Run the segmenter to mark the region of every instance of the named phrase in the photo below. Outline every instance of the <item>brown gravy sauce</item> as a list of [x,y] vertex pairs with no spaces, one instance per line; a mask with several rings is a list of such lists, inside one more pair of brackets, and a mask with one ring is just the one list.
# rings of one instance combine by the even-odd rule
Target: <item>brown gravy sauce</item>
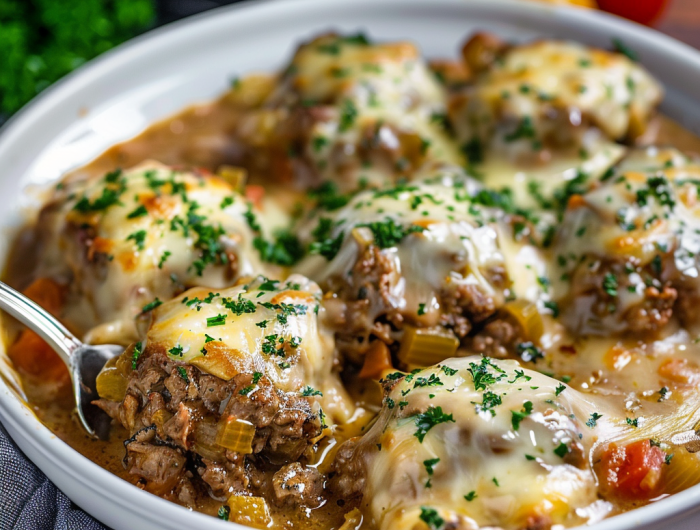
[[[242,104],[227,93],[214,101],[192,106],[173,116],[154,124],[133,139],[114,145],[88,164],[67,174],[66,179],[81,179],[100,175],[119,167],[131,167],[149,158],[174,166],[197,167],[215,171],[222,165],[234,164],[241,158],[240,147],[230,140],[232,131],[240,115]],[[138,478],[128,474],[122,463],[124,455],[123,440],[127,438],[127,431],[115,425],[110,440],[106,442],[93,440],[86,435],[73,415],[73,401],[69,385],[58,385],[19,374],[30,407],[42,423],[74,449],[94,462],[130,483],[136,484]],[[20,289],[25,288],[31,279],[28,274],[36,257],[30,230],[26,229],[18,236],[9,255],[5,278],[10,284]],[[673,145],[686,152],[700,153],[700,139],[666,116],[659,116],[646,142],[662,145]],[[290,517],[289,513],[284,512],[285,528],[331,529],[339,527],[344,522],[335,504],[342,505],[342,501],[331,500],[324,507]],[[359,434],[371,419],[380,399],[378,390],[353,378],[348,386],[359,407],[365,409],[354,424],[345,427],[345,433],[337,433],[341,439]],[[197,509],[214,516],[222,503],[200,494]],[[319,447],[317,455],[322,464],[329,462],[334,452],[332,441]],[[18,327],[7,329],[6,336],[13,339]]]

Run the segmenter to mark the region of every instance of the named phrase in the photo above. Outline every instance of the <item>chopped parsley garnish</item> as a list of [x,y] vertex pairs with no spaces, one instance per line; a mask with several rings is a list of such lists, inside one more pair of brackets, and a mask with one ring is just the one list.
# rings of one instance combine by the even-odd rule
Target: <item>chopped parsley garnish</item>
[[482,396],[482,403],[475,402],[471,402],[476,405],[477,412],[489,412],[492,416],[496,416],[495,407],[502,404],[502,398],[497,394],[490,391],[485,391]]
[[[109,186],[103,188],[101,195],[91,202],[85,195],[77,201],[73,208],[75,210],[82,213],[87,213],[105,210],[114,205],[120,204],[120,198],[126,189],[126,185],[123,180],[119,182],[119,187],[115,189]],[[107,175],[104,179],[109,183],[113,183],[117,180],[111,177],[114,175],[121,176],[121,170],[117,170],[117,172],[113,172]]]
[[165,250],[161,256],[158,263],[158,268],[161,269],[166,261],[172,254],[169,250]]
[[440,462],[440,458],[434,458],[432,459],[428,459],[423,461],[423,464],[425,468],[428,475],[431,476],[434,474],[434,467]]
[[169,354],[178,356],[182,357],[183,355],[184,348],[179,344],[174,347],[168,350]]
[[445,414],[441,407],[432,407],[431,405],[425,413],[416,414],[414,419],[417,430],[414,434],[418,439],[422,443],[427,433],[434,427],[440,424],[450,422],[455,423],[455,421],[452,414]]
[[279,337],[276,333],[265,337],[265,339],[261,347],[262,352],[269,355],[273,355],[281,357],[285,357],[284,343],[285,341],[283,337]]
[[318,396],[323,396],[323,394],[321,391],[317,390],[312,387],[307,385],[307,386],[302,389],[301,394],[301,395],[305,397]]
[[341,104],[339,125],[338,127],[340,132],[344,132],[351,128],[355,122],[358,115],[357,109],[354,103],[350,99],[345,99]]
[[230,508],[228,505],[224,505],[219,508],[219,509],[217,513],[217,517],[222,520],[227,521],[229,521],[230,512]]
[[138,250],[143,250],[145,247],[145,240],[148,233],[144,230],[139,230],[127,236],[126,241],[133,241],[135,244]]
[[627,416],[626,421],[627,424],[636,428],[638,427],[639,418],[632,419],[628,417]]
[[478,137],[475,137],[463,145],[461,149],[470,164],[478,164],[483,162],[484,158],[484,148],[481,141]]
[[208,317],[206,321],[207,323],[207,327],[221,326],[226,324],[226,314],[219,314],[213,317]]
[[555,454],[561,458],[564,458],[569,452],[569,448],[565,443],[561,442],[553,451]]
[[515,376],[513,380],[508,382],[512,384],[514,383],[520,379],[524,379],[526,382],[532,380],[531,376],[526,375],[523,370],[520,370],[516,369],[515,372]]
[[544,359],[544,353],[536,346],[531,342],[523,342],[516,345],[516,353],[520,356],[523,361],[528,362],[535,362],[539,359]]
[[263,291],[274,291],[278,289],[278,287],[277,287],[280,282],[277,280],[272,280],[265,278],[263,282],[258,286],[258,290]]
[[375,243],[382,249],[394,247],[402,241],[408,235],[419,232],[423,232],[424,228],[417,225],[413,225],[406,227],[389,218],[384,221],[377,221],[365,224],[358,225],[358,227],[368,227],[373,234]]
[[178,365],[177,370],[180,376],[185,382],[189,384],[189,379],[186,371],[184,367]]
[[328,211],[336,210],[346,205],[350,201],[351,195],[346,195],[339,193],[337,185],[332,182],[326,182],[317,188],[308,192],[308,196],[316,200],[319,207]]
[[205,334],[205,343],[209,343],[210,342],[218,340],[208,335],[209,334]]
[[281,230],[276,233],[273,240],[269,241],[260,236],[254,238],[253,245],[259,253],[262,260],[271,263],[284,266],[291,266],[298,262],[304,255],[304,249],[297,236],[287,230]]
[[[487,386],[495,383],[506,376],[505,372],[495,365],[491,364],[489,358],[483,357],[479,363],[470,362],[470,367],[468,370],[472,377],[475,389],[476,390],[486,390]],[[489,369],[492,369],[499,373],[496,377]]]
[[537,135],[532,122],[532,118],[529,116],[522,117],[515,130],[505,136],[504,139],[507,142],[512,142],[519,139],[525,139],[523,138],[532,139]]
[[593,428],[597,425],[597,421],[603,417],[604,416],[595,412],[590,415],[590,418],[586,421],[586,425],[591,428]]
[[335,238],[331,237],[316,242],[312,242],[309,248],[309,252],[312,254],[319,254],[329,261],[333,260],[341,248],[344,238],[344,232],[340,232]]
[[137,362],[142,353],[142,344],[141,342],[137,342],[134,346],[132,353],[132,361],[131,365],[133,370],[137,370]]
[[422,387],[443,386],[442,381],[435,374],[431,374],[429,378],[421,377],[416,378],[414,385],[414,388]]
[[435,509],[429,507],[421,506],[420,508],[421,512],[420,515],[420,519],[432,530],[442,530],[444,526],[445,522],[439,515]]
[[543,305],[544,305],[544,307],[551,310],[552,312],[552,316],[557,319],[560,313],[559,307],[557,303],[553,301],[545,301]]
[[515,431],[519,431],[520,424],[524,419],[532,413],[533,405],[531,401],[525,401],[523,405],[523,409],[520,411],[511,411],[511,420],[512,426]]
[[224,306],[237,316],[244,314],[250,314],[255,313],[256,309],[255,303],[250,300],[244,298],[240,292],[236,300],[229,298],[224,299],[223,304]]
[[127,215],[127,219],[132,219],[140,217],[145,216],[149,213],[144,205],[141,205]]
[[555,396],[559,396],[562,392],[566,390],[566,386],[562,384],[560,384],[556,387],[555,392]]
[[464,499],[469,502],[473,501],[477,496],[476,492],[473,490],[468,493],[469,494],[464,495]]
[[153,301],[144,305],[141,312],[144,313],[148,312],[154,309],[159,306],[163,303],[160,299],[156,297]]
[[257,384],[259,382],[263,375],[261,372],[254,372],[252,379],[251,384],[243,388],[239,391],[239,395],[243,395],[246,396],[252,392]]
[[618,295],[618,283],[617,279],[614,274],[610,273],[606,273],[604,277],[602,286],[604,291],[610,296],[615,297]]
[[417,315],[420,316],[425,315],[426,313],[426,304],[424,303],[420,303],[418,307]]
[[447,376],[451,376],[455,375],[458,371],[457,369],[453,369],[447,366],[443,365],[442,367],[441,365],[441,371],[443,371]]

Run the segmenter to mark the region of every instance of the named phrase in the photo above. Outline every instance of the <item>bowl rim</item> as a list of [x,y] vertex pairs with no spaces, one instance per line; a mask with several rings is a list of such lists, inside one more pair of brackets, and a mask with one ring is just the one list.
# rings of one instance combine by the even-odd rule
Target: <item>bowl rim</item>
[[[154,29],[119,46],[88,62],[45,90],[7,120],[0,128],[0,160],[11,156],[13,147],[39,123],[45,113],[107,72],[124,67],[135,56],[147,49],[149,53],[155,53],[170,42],[180,40],[194,27],[201,32],[208,26],[219,26],[224,20],[234,24],[251,23],[272,15],[279,18],[284,12],[292,18],[305,10],[346,8],[371,10],[378,0],[259,0],[224,6]],[[0,377],[0,419],[11,430],[22,434],[22,439],[34,452],[50,455],[64,473],[83,485],[92,488],[123,510],[133,511],[136,505],[143,511],[149,506],[159,507],[169,515],[168,519],[180,523],[224,529],[247,528],[241,525],[217,520],[145,492],[94,463],[63,442],[38,420],[29,407],[16,396],[4,379]],[[526,25],[539,18],[538,25],[555,25],[575,24],[582,27],[601,26],[623,40],[647,40],[663,56],[671,57],[700,73],[700,51],[654,30],[607,13],[567,6],[511,0],[381,0],[382,7],[400,10],[413,7],[439,9],[459,7],[484,18],[491,18],[495,21],[520,21]],[[688,513],[700,510],[700,501],[695,499],[699,484],[662,500],[596,523],[595,530],[622,530],[668,522]]]

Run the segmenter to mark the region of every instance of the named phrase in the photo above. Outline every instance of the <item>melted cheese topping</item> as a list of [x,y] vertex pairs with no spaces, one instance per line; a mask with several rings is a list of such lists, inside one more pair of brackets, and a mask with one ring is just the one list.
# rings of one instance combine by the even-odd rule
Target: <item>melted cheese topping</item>
[[[221,178],[176,171],[156,163],[146,163],[127,172],[115,172],[102,179],[71,183],[56,192],[56,199],[42,212],[41,227],[45,230],[43,255],[39,275],[62,279],[71,285],[72,298],[65,311],[65,321],[82,334],[99,325],[85,336],[88,341],[128,344],[139,338],[134,319],[149,305],[168,300],[187,287],[202,285],[217,288],[230,284],[240,276],[271,270],[262,263],[253,245],[255,235],[246,218],[248,203]],[[257,210],[261,234],[268,234],[285,219],[272,205],[266,204],[263,211]]]
[[306,392],[309,396],[322,392],[321,402],[325,411],[336,421],[344,421],[352,415],[352,406],[336,375],[332,373],[334,354],[333,335],[320,325],[325,310],[319,304],[321,291],[314,283],[299,275],[292,275],[284,283],[260,277],[248,283],[214,291],[202,288],[194,288],[155,309],[143,348],[167,352],[172,360],[188,363],[212,375],[228,381],[238,373],[261,373],[271,380],[276,387],[286,392]]
[[393,182],[397,176],[409,174],[424,164],[460,164],[463,158],[445,133],[446,94],[426,65],[413,44],[403,42],[382,44],[371,44],[361,35],[347,38],[328,34],[300,47],[286,71],[281,88],[269,99],[268,106],[291,109],[300,105],[309,109],[296,119],[302,123],[303,149],[313,171],[324,180],[335,182],[342,190],[357,189],[360,183],[376,186]]
[[379,419],[361,441],[354,455],[363,459],[367,480],[362,508],[373,527],[381,529],[413,529],[421,520],[430,527],[430,517],[436,517],[458,528],[468,529],[485,527],[522,528],[537,517],[552,524],[583,524],[598,521],[611,511],[611,504],[598,499],[596,479],[589,466],[587,456],[600,433],[614,428],[614,413],[592,398],[537,372],[521,369],[515,361],[497,361],[476,357],[447,360],[439,366],[406,376],[388,393]]
[[496,207],[486,206],[475,199],[481,187],[477,182],[466,177],[457,170],[446,170],[423,181],[419,180],[398,187],[359,193],[344,207],[328,216],[313,219],[302,231],[302,239],[318,238],[319,226],[329,222],[330,228],[324,235],[321,244],[338,244],[336,256],[312,257],[299,264],[299,269],[321,283],[327,283],[331,278],[351,282],[353,269],[367,244],[374,243],[391,263],[395,274],[386,279],[390,282],[388,303],[412,320],[424,314],[429,319],[439,311],[438,292],[448,285],[473,285],[502,304],[506,294],[502,287],[495,287],[490,280],[493,271],[503,269],[504,261],[499,242],[506,227],[501,225],[504,213]]
[[483,75],[479,76],[473,86],[466,88],[453,102],[451,114],[459,139],[464,142],[477,141],[484,146],[491,144],[492,138],[496,148],[513,153],[541,150],[543,144],[552,143],[565,145],[575,139],[575,129],[586,121],[599,128],[611,139],[618,139],[630,134],[637,136],[643,131],[649,118],[662,96],[662,89],[644,68],[623,55],[587,47],[578,43],[553,41],[539,41],[529,44],[511,47],[497,59]]

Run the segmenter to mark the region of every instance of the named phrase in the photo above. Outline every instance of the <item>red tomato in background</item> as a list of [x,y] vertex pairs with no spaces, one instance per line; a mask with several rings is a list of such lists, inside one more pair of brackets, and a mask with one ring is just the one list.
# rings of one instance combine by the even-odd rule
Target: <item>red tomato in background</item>
[[660,17],[666,6],[669,0],[597,0],[600,9],[637,22],[642,24],[649,25],[656,21]]

